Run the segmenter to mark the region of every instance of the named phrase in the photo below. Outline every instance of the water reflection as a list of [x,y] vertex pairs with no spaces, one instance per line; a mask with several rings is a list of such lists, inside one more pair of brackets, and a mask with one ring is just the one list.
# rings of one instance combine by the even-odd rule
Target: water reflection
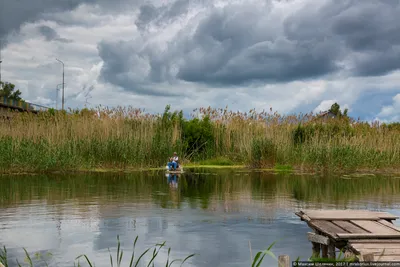
[[[38,251],[51,252],[54,256],[52,260],[58,267],[71,266],[74,258],[83,253],[94,259],[97,266],[109,266],[108,247],[112,250],[116,248],[116,236],[119,235],[126,255],[130,254],[134,238],[139,235],[138,253],[152,245],[166,240],[173,258],[181,258],[193,253],[199,254],[186,266],[249,266],[249,240],[253,251],[264,249],[274,241],[278,241],[273,250],[275,254],[288,254],[293,258],[310,256],[311,248],[306,239],[308,227],[295,216],[294,212],[301,208],[352,208],[385,210],[398,215],[400,180],[395,177],[371,176],[334,176],[330,177],[300,176],[285,174],[277,175],[259,172],[191,170],[184,174],[145,173],[125,174],[96,174],[2,177],[0,181],[0,246],[7,245],[11,256],[24,258],[22,246],[33,253]],[[276,265],[272,258],[267,258],[264,266]],[[162,259],[166,258],[166,251],[162,251]]]
[[178,178],[180,174],[174,174],[168,173],[170,174],[166,174],[168,185],[169,183],[170,188],[175,189],[179,188],[178,187]]

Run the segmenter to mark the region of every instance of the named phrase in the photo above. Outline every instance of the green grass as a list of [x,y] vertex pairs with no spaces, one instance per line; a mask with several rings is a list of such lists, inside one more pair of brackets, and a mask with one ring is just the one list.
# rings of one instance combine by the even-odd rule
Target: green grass
[[197,165],[202,166],[233,166],[237,165],[237,164],[228,158],[222,157],[217,157],[219,158],[209,159],[203,160],[198,162]]
[[290,165],[286,165],[277,164],[274,166],[274,170],[276,171],[283,172],[293,172],[293,167]]

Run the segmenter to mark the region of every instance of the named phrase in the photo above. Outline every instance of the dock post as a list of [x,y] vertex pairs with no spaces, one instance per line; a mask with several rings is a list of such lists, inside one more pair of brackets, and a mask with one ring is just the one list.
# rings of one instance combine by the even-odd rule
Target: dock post
[[314,258],[318,258],[320,257],[320,253],[321,245],[319,243],[313,242],[312,243],[312,253],[313,251],[312,256]]
[[328,257],[331,259],[335,259],[336,257],[335,249],[335,245],[331,244],[329,244],[328,247]]
[[278,258],[278,267],[290,267],[290,259],[288,255],[280,255]]
[[361,254],[361,261],[368,262],[373,262],[374,260],[374,254],[370,253],[368,254]]
[[328,258],[328,246],[326,245],[321,245],[321,251],[322,249],[321,254],[322,254],[321,257],[324,258]]

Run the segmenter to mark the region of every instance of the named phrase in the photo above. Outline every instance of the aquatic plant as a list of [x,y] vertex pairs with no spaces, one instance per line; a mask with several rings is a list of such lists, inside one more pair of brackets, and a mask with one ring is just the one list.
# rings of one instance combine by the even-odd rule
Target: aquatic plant
[[[133,251],[131,255],[128,267],[135,267],[139,266],[139,263],[142,263],[145,255],[149,253],[153,247],[153,251],[150,258],[150,259],[147,263],[147,267],[154,266],[154,262],[158,255],[161,249],[165,247],[166,242],[160,243],[153,246],[147,249],[136,258],[135,250],[136,244],[138,240],[138,236],[134,239],[133,247]],[[124,253],[121,248],[121,244],[118,235],[117,238],[117,249],[116,254],[114,259],[111,252],[109,248],[108,250],[110,255],[110,267],[121,267],[121,265]],[[191,258],[197,254],[192,254],[183,259],[177,259],[171,260],[170,257],[171,248],[168,248],[167,258],[165,262],[165,267],[171,267],[175,263],[179,263],[182,267],[184,263]],[[25,254],[26,256],[24,261],[28,264],[29,267],[34,267],[34,260],[43,262],[47,266],[49,266],[45,260],[41,260],[40,254],[35,254],[35,258],[33,260],[24,247]],[[81,267],[82,265],[79,259],[83,259],[83,262],[85,262],[91,267],[95,266],[95,263],[89,259],[89,258],[85,253],[75,258],[74,267]],[[6,248],[5,247],[2,249],[0,249],[0,266],[9,267],[9,261]],[[16,260],[17,265],[21,267],[20,261]]]
[[[138,238],[138,235],[133,242],[133,250],[128,267],[137,267],[146,254],[153,248],[153,252],[150,259],[147,263],[146,267],[155,266],[155,260],[162,248],[165,247],[166,242],[161,243],[147,249],[136,258],[135,253],[135,249]],[[251,267],[260,267],[264,260],[265,256],[272,257],[276,262],[279,267],[281,263],[276,255],[271,251],[276,242],[273,242],[267,249],[257,252],[254,258],[251,259]],[[344,253],[340,251],[339,255],[334,259],[318,257],[311,257],[306,260],[313,262],[328,262],[332,263],[337,262],[353,262],[357,260],[357,257],[353,256],[349,257],[344,257]],[[117,247],[116,256],[114,259],[109,249],[108,249],[110,257],[110,267],[121,267],[122,260],[124,255],[119,238],[117,235]],[[163,266],[168,267],[172,267],[174,262],[179,263],[181,267],[188,260],[197,254],[192,254],[182,259],[171,260],[170,257],[171,248],[168,248],[167,258]],[[82,267],[80,260],[81,259],[91,267],[95,266],[94,261],[93,263],[85,253],[75,258],[74,267]],[[9,261],[6,248],[0,249],[0,266],[9,267]],[[34,267],[34,262],[25,248],[24,251],[26,256],[24,261],[28,264],[29,267]],[[41,258],[41,255],[36,253],[35,258],[38,262]],[[300,256],[293,261],[297,262],[300,261]],[[17,265],[21,267],[20,261],[16,260]],[[45,260],[41,260],[45,265],[49,266]],[[250,241],[249,243],[250,247],[250,254],[252,253]]]

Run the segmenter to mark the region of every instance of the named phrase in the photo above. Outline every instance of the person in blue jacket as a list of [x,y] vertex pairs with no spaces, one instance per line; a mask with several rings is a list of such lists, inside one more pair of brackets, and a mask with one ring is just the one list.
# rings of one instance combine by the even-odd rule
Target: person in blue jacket
[[171,157],[169,162],[168,163],[168,167],[170,171],[172,167],[173,170],[177,170],[175,169],[179,168],[179,157],[178,157],[176,152],[174,152],[173,155],[173,157]]

